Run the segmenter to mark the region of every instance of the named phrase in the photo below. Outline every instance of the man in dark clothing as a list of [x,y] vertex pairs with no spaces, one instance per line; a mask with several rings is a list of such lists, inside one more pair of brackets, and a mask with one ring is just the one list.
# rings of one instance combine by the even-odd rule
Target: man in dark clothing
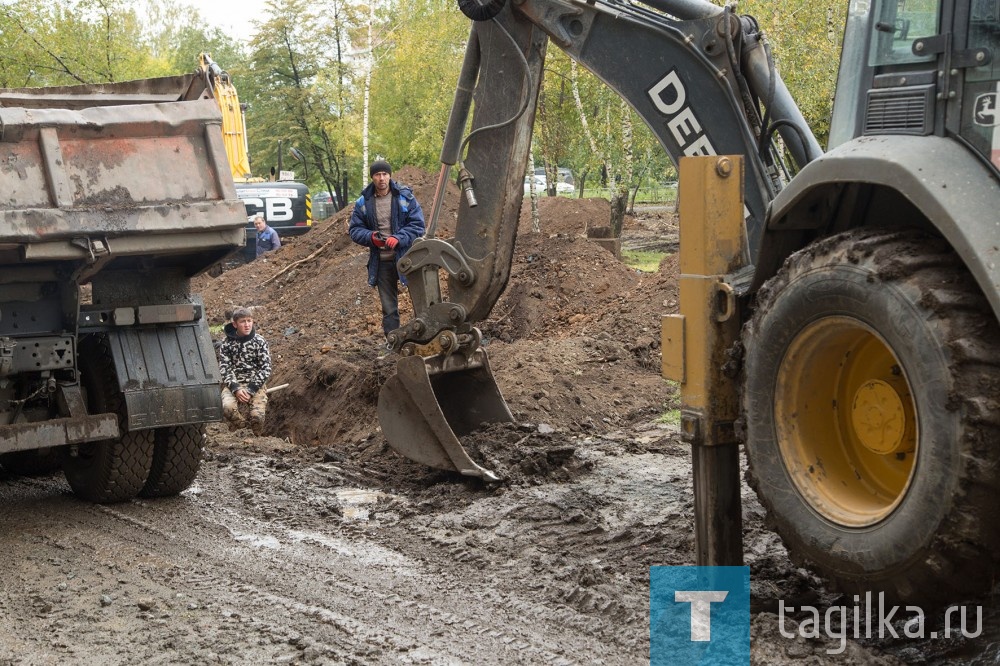
[[376,160],[370,167],[371,181],[355,204],[349,226],[349,234],[355,243],[369,248],[368,273],[369,286],[377,286],[383,315],[382,326],[385,335],[401,326],[398,308],[398,281],[407,282],[398,274],[396,262],[426,230],[421,208],[410,188],[391,179],[392,168],[385,160]]
[[253,220],[256,231],[256,257],[260,257],[263,254],[278,249],[281,245],[280,237],[272,228],[267,225],[263,215],[258,213]]
[[259,435],[263,430],[268,399],[265,385],[271,374],[271,361],[268,344],[256,331],[250,310],[241,307],[234,310],[231,323],[227,323],[224,328],[226,337],[220,346],[218,352],[222,386],[223,415],[233,428],[243,428],[248,424],[240,410],[240,404],[249,405],[250,426],[255,435]]

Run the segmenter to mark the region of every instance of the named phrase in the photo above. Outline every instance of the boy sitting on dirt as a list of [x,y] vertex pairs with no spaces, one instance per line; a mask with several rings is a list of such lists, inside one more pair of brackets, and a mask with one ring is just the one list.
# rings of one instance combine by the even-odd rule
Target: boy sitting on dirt
[[268,398],[265,385],[271,374],[271,361],[268,344],[263,337],[256,333],[253,317],[249,309],[240,307],[233,310],[231,323],[227,323],[224,329],[226,337],[218,349],[220,371],[222,378],[222,396],[223,416],[229,422],[231,430],[247,427],[247,421],[240,408],[249,408],[250,427],[255,435],[262,434]]

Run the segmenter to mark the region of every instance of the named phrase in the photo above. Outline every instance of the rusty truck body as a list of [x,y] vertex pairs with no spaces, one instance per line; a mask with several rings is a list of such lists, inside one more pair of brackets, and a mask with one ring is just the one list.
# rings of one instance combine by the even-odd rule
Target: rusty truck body
[[0,462],[8,471],[25,472],[59,462],[77,495],[98,502],[122,501],[133,497],[177,494],[193,481],[200,461],[205,423],[221,419],[218,367],[202,303],[191,291],[191,279],[242,245],[246,218],[243,203],[237,198],[224,147],[219,109],[200,77],[192,75],[110,84],[0,90]]

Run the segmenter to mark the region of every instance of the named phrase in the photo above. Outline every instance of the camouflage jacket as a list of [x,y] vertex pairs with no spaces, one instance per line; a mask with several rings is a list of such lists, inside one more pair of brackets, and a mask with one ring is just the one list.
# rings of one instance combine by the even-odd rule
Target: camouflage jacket
[[246,337],[238,337],[234,325],[230,323],[225,326],[226,337],[219,348],[218,352],[222,383],[235,393],[239,388],[245,388],[253,395],[262,387],[271,376],[271,361],[268,344],[263,337],[256,333],[255,327]]

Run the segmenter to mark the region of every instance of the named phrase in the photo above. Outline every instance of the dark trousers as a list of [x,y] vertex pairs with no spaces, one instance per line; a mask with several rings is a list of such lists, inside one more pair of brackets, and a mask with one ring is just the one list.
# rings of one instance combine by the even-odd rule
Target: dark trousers
[[394,260],[380,260],[378,268],[376,283],[383,315],[382,322],[383,331],[386,335],[400,326],[400,320],[398,306],[398,272]]

